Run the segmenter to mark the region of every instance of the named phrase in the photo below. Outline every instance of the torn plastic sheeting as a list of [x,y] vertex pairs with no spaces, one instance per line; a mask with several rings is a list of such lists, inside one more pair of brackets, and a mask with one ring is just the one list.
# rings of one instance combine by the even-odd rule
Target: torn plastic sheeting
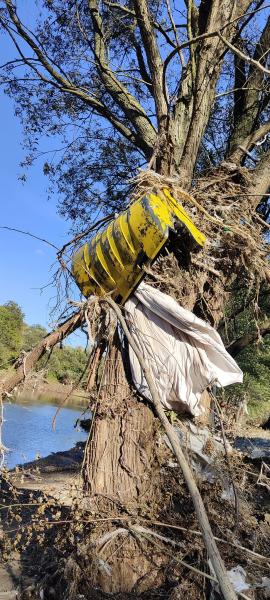
[[[240,593],[246,591],[252,588],[246,581],[247,574],[241,565],[238,565],[227,571],[229,578],[235,592]],[[215,600],[216,596],[215,592],[219,591],[219,586],[216,583],[212,585],[211,595],[209,600]],[[215,572],[212,565],[211,560],[207,560],[210,568],[210,572],[215,576]]]
[[[224,445],[223,441],[217,436],[212,435],[208,427],[199,427],[192,422],[188,420],[181,424],[181,428],[175,425],[174,429],[179,439],[182,446],[188,449],[199,458],[201,463],[205,466],[210,465],[215,457],[225,454]],[[206,446],[210,443],[211,447],[211,454],[207,454],[205,451]],[[227,452],[231,452],[231,446],[227,442],[226,447]],[[171,445],[166,435],[164,440],[171,449]]]
[[262,588],[265,600],[266,599],[270,599],[270,578],[268,577],[262,577],[262,583],[256,587],[261,588]]
[[[234,360],[227,352],[219,335],[209,324],[198,318],[190,311],[183,308],[171,297],[142,282],[133,295],[127,302],[125,306],[129,327],[135,340],[145,359],[145,363],[155,381],[160,398],[165,408],[182,412],[190,412],[194,417],[202,413],[203,409],[200,405],[201,395],[208,385],[215,383],[222,386],[242,382],[243,374]],[[129,352],[132,376],[134,384],[141,395],[151,400],[150,393],[139,362],[133,350],[129,346]]]
[[[211,440],[211,445],[214,452],[214,456],[224,454],[224,445],[211,434],[208,428],[198,428],[195,424],[188,420],[181,427],[175,426],[174,430],[178,437],[181,445],[185,450],[189,450],[191,454],[191,463],[196,475],[200,477],[201,480],[213,483],[219,476],[217,469],[212,465],[213,461],[213,455],[209,455],[204,452],[204,449],[208,441]],[[172,450],[170,442],[167,436],[165,434],[164,438],[166,445]],[[168,464],[169,467],[178,466],[178,462],[174,464]]]
[[261,459],[266,458],[270,459],[270,443],[269,439],[265,438],[246,438],[237,436],[234,441],[234,447],[253,460]]
[[246,581],[247,574],[246,573],[242,566],[238,565],[237,566],[232,568],[231,570],[227,571],[230,580],[232,584],[235,591],[239,593],[239,592],[246,591],[251,587]]
[[[224,443],[219,436],[213,435],[207,427],[199,427],[189,420],[181,423],[181,428],[175,425],[174,430],[178,437],[182,447],[189,451],[192,467],[196,474],[202,481],[206,481],[212,483],[218,479],[221,482],[224,489],[220,497],[229,501],[234,500],[234,492],[230,485],[227,477],[216,467],[216,459],[224,456],[225,452]],[[165,442],[170,449],[172,449],[168,436],[164,435]],[[231,452],[233,447],[226,441],[226,451]],[[168,466],[173,467],[179,464],[169,461]],[[210,452],[206,450],[208,445]]]

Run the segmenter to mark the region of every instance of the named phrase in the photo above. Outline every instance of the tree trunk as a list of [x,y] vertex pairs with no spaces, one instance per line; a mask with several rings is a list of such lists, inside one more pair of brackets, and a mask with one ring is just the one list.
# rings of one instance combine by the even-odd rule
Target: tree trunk
[[[155,418],[152,411],[134,392],[130,386],[130,379],[128,356],[122,354],[117,330],[109,347],[101,381],[100,394],[86,453],[84,468],[84,479],[88,506],[97,518],[119,518],[130,515],[131,520],[137,516],[149,517],[153,520],[157,518],[161,506],[165,511],[166,499],[160,498],[161,478],[155,431]],[[135,538],[123,531],[113,537],[109,536],[118,528],[109,521],[96,527],[93,537],[95,550],[92,554],[91,585],[100,589],[106,593],[134,592],[138,593],[158,587],[164,583],[166,575],[165,565],[170,560],[166,554],[152,549],[146,554]],[[181,237],[180,243],[172,239],[163,255],[156,261],[151,270],[150,283],[158,286],[160,290],[174,297],[184,307],[190,310],[195,309],[198,315],[210,320],[214,326],[220,318],[223,299],[220,289],[220,280],[218,286],[213,279],[209,285],[209,272],[192,264],[190,251]],[[205,411],[204,424],[209,422],[209,397],[206,392],[203,401]],[[204,306],[201,312],[196,305],[198,298],[207,297],[207,311]],[[109,537],[103,538],[106,533]]]
[[[158,479],[157,461],[155,454],[155,419],[151,410],[132,391],[129,384],[130,379],[126,357],[122,355],[120,339],[116,331],[105,360],[99,400],[87,448],[84,469],[84,479],[87,492],[87,503],[97,518],[130,515],[130,518],[140,515],[148,516],[154,512],[159,496],[157,487]],[[142,549],[134,537],[128,535],[123,537],[117,536],[100,548],[96,540],[95,553],[92,557],[92,576],[91,585],[101,588],[103,592],[114,593],[134,591],[143,591],[157,585],[159,565],[153,566],[153,557],[149,558],[142,553]],[[105,527],[101,526],[96,529],[94,537],[99,538],[115,529],[109,520]]]

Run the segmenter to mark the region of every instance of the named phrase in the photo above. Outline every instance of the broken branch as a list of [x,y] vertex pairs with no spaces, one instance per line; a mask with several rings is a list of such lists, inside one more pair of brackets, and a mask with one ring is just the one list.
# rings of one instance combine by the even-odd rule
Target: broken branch
[[21,361],[15,372],[10,375],[5,379],[0,382],[1,387],[0,396],[3,397],[11,392],[24,380],[26,375],[33,369],[40,358],[50,349],[74,331],[81,325],[83,317],[83,311],[78,311],[69,318],[56,329],[41,340],[25,357],[22,365]]
[[238,48],[235,46],[228,40],[219,32],[217,34],[220,39],[233,53],[237,55],[246,62],[252,65],[258,69],[263,73],[269,75],[270,75],[270,70],[266,68],[263,64],[244,53]]

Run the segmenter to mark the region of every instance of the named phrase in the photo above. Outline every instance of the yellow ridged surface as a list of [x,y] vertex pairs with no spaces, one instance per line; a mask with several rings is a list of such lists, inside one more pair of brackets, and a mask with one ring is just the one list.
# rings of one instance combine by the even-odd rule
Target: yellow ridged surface
[[205,242],[205,236],[197,228],[182,206],[173,198],[168,189],[164,188],[157,194],[152,193],[133,203],[106,227],[103,232],[98,234],[88,243],[81,247],[74,255],[72,263],[72,271],[78,286],[86,298],[91,294],[102,296],[109,292],[115,300],[123,304],[128,298],[144,275],[143,264],[150,265],[168,240],[170,230],[174,229],[175,222],[180,222],[186,227],[194,240],[202,247]]

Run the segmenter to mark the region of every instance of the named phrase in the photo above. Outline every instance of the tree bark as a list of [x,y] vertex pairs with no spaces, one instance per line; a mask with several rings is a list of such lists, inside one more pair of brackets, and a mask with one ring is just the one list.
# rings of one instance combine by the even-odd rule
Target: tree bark
[[239,338],[227,347],[228,352],[234,357],[235,357],[246,348],[252,344],[260,341],[260,339],[270,334],[270,321],[268,321],[256,331],[248,333]]
[[[117,331],[116,331],[103,366],[104,374],[101,378],[100,396],[87,446],[83,473],[87,494],[86,503],[97,516],[129,515],[134,518],[137,514],[150,515],[154,510],[159,498],[157,486],[158,479],[157,464],[155,453],[155,419],[151,409],[137,398],[129,386],[130,378],[126,356],[122,357],[121,344]],[[92,560],[92,578],[91,585],[101,588],[103,592],[112,593],[129,592],[134,589],[143,591],[157,585],[159,565],[153,568],[153,560],[143,554],[142,549],[134,538],[128,535],[123,540],[117,538],[105,547],[96,546],[96,553]],[[97,536],[110,532],[111,524],[105,528],[98,529]],[[109,569],[102,569],[102,560],[109,564]]]
[[[260,96],[264,88],[264,74],[252,64],[248,68],[244,60],[235,55],[235,82],[234,105],[234,125],[230,142],[230,153],[234,153],[245,141],[252,132],[258,128],[258,120],[261,110],[261,101]],[[264,29],[255,49],[253,58],[260,61],[262,65],[266,65],[270,40],[270,18],[268,18]],[[244,42],[240,39],[238,43],[238,48]],[[269,94],[267,94],[266,102],[269,102]]]

